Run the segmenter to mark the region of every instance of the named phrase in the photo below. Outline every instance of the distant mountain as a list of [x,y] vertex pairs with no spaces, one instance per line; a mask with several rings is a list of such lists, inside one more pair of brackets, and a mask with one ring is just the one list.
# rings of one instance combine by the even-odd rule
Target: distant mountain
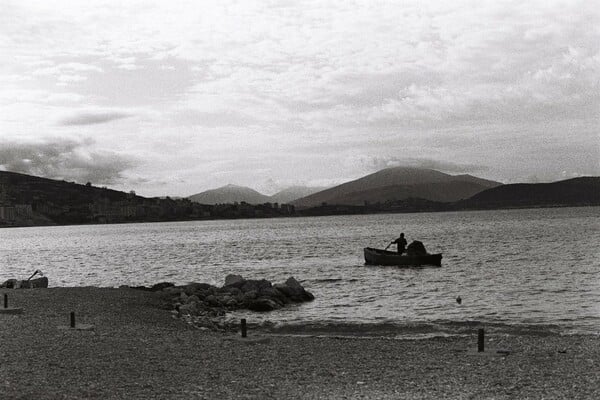
[[188,197],[191,200],[203,204],[230,204],[236,202],[241,203],[242,201],[251,204],[277,203],[284,204],[319,191],[326,189],[323,187],[316,187],[294,186],[283,190],[271,196],[265,195],[253,189],[246,187],[229,184],[219,188],[202,192]]
[[569,206],[600,205],[600,177],[581,177],[550,183],[522,184],[509,184],[485,190],[466,200],[456,203],[461,208],[491,208],[533,207],[554,206]]
[[501,185],[501,183],[487,180],[468,175],[458,175],[454,176],[433,170],[407,167],[395,167],[382,170],[358,179],[305,197],[291,203],[297,206],[302,207],[311,207],[323,204],[363,205],[366,201],[371,203],[402,200],[409,198],[420,198],[433,201],[451,202],[466,199],[483,190]]
[[317,192],[327,189],[327,187],[314,187],[298,186],[294,186],[283,190],[271,196],[271,202],[276,202],[281,204],[288,203],[293,201],[310,195]]
[[203,204],[222,204],[238,202],[238,203],[245,202],[249,204],[263,204],[272,201],[270,197],[262,194],[250,188],[246,187],[229,184],[229,185],[195,194],[187,197],[192,201]]

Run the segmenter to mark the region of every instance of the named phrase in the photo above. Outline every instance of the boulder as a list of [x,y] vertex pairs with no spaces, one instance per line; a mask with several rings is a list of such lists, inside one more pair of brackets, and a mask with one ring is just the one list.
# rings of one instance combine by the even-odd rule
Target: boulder
[[305,289],[303,287],[294,277],[290,277],[286,280],[285,284],[290,288],[295,291],[300,292]]
[[190,303],[181,305],[178,308],[179,313],[183,315],[192,315],[196,313],[197,309],[197,304],[193,302]]
[[277,290],[281,292],[291,301],[296,302],[310,301],[314,300],[314,296],[310,292],[306,291],[302,285],[295,279],[295,278],[291,277],[286,280],[285,284],[277,284],[274,286]]
[[218,290],[219,293],[223,293],[228,294],[232,296],[237,296],[243,292],[237,287],[233,286],[224,286]]
[[272,287],[272,285],[270,281],[263,279],[259,280],[247,280],[241,287],[241,289],[244,293],[250,291],[259,291],[262,289]]
[[215,307],[221,307],[222,305],[218,298],[217,297],[213,295],[209,295],[203,300],[209,305]]
[[186,303],[199,303],[200,301],[199,297],[195,295],[190,295],[192,296],[188,296],[185,300]]
[[0,286],[0,287],[5,288],[18,288],[20,285],[20,280],[14,279],[8,279],[1,285]]
[[246,280],[240,275],[232,274],[226,275],[224,287],[234,287],[239,288],[243,286],[246,282]]
[[255,311],[263,312],[268,311],[272,311],[281,308],[281,307],[278,303],[271,299],[265,298],[259,298],[251,301],[248,305],[248,309]]
[[289,298],[290,297],[294,294],[293,290],[284,283],[279,283],[274,285],[273,286],[273,287],[285,296]]
[[251,290],[249,291],[244,293],[242,297],[242,299],[244,302],[248,302],[257,298],[258,296],[258,292],[255,290]]
[[163,292],[171,295],[178,295],[183,292],[184,292],[184,288],[175,286],[171,286],[173,287],[168,287],[164,289],[163,288]]
[[269,287],[271,288],[264,288],[259,291],[258,294],[259,297],[263,297],[272,299],[278,302],[279,303],[284,304],[286,301],[286,296],[280,291],[274,287]]
[[215,286],[205,283],[199,283],[193,282],[188,284],[183,287],[187,295],[202,294],[204,297],[215,292],[217,288]]
[[160,291],[168,287],[173,287],[174,285],[173,283],[167,282],[160,282],[162,283],[153,284],[155,285],[151,286],[149,290],[152,291]]
[[235,309],[237,308],[239,304],[237,300],[235,298],[231,297],[224,302],[225,306],[231,309]]

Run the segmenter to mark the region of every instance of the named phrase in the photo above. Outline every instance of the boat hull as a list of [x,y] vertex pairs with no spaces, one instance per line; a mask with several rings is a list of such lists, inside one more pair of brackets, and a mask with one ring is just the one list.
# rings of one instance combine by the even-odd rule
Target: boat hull
[[364,250],[365,263],[369,265],[383,265],[406,266],[413,266],[428,265],[441,266],[442,254],[410,255],[402,254],[404,255],[399,255],[395,252],[367,247]]

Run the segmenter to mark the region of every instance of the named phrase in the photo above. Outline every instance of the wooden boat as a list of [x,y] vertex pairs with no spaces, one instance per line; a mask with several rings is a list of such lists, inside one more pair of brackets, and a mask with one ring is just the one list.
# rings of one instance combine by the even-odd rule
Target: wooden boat
[[384,265],[407,266],[432,265],[441,266],[442,254],[409,255],[405,254],[399,255],[397,252],[367,247],[364,250],[365,263],[369,265]]

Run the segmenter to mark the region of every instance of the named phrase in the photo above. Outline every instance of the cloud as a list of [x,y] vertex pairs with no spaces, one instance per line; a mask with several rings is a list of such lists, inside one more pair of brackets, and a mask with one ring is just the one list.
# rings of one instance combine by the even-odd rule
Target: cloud
[[365,157],[361,159],[361,163],[367,168],[372,171],[376,171],[387,168],[403,166],[408,167],[431,169],[451,173],[469,173],[480,172],[488,170],[487,166],[464,163],[456,163],[447,161],[424,158],[408,158],[386,157]]
[[60,125],[70,126],[73,125],[90,125],[106,123],[112,121],[130,117],[134,114],[126,112],[118,111],[79,111],[59,121]]
[[[264,177],[249,159],[248,153],[261,160],[260,170],[277,171],[273,178],[305,180],[353,178],[366,171],[393,165],[410,165],[460,173],[485,171],[487,178],[508,181],[530,174],[598,172],[598,111],[600,104],[599,14],[593,1],[485,1],[423,2],[418,0],[353,2],[299,0],[274,2],[229,0],[198,2],[184,0],[176,7],[161,1],[127,1],[116,9],[103,2],[84,3],[58,0],[60,4],[39,2],[11,2],[0,12],[0,35],[9,57],[0,73],[0,103],[7,111],[0,116],[1,137],[39,138],[43,135],[63,135],[82,130],[107,149],[135,152],[141,158],[154,160],[131,173],[169,182],[168,187],[153,185],[152,190],[188,191],[170,176],[185,170],[188,182],[208,182],[227,162],[239,166],[230,178],[246,186]],[[132,116],[152,114],[152,118],[124,120],[109,127],[102,124]],[[567,153],[565,145],[577,141],[578,147]],[[365,155],[376,157],[362,164],[355,162]],[[144,131],[144,141],[133,133]]]
[[4,170],[55,179],[73,180],[80,183],[91,182],[95,184],[112,184],[119,183],[125,180],[122,173],[138,164],[133,157],[109,151],[90,151],[85,148],[92,145],[94,141],[78,141],[66,139],[56,139],[31,143],[0,143],[0,166]]
[[204,112],[192,110],[184,110],[178,112],[173,115],[173,119],[179,123],[185,125],[189,125],[216,128],[214,127],[242,127],[258,123],[259,121],[254,117],[232,110],[227,110],[212,112]]

